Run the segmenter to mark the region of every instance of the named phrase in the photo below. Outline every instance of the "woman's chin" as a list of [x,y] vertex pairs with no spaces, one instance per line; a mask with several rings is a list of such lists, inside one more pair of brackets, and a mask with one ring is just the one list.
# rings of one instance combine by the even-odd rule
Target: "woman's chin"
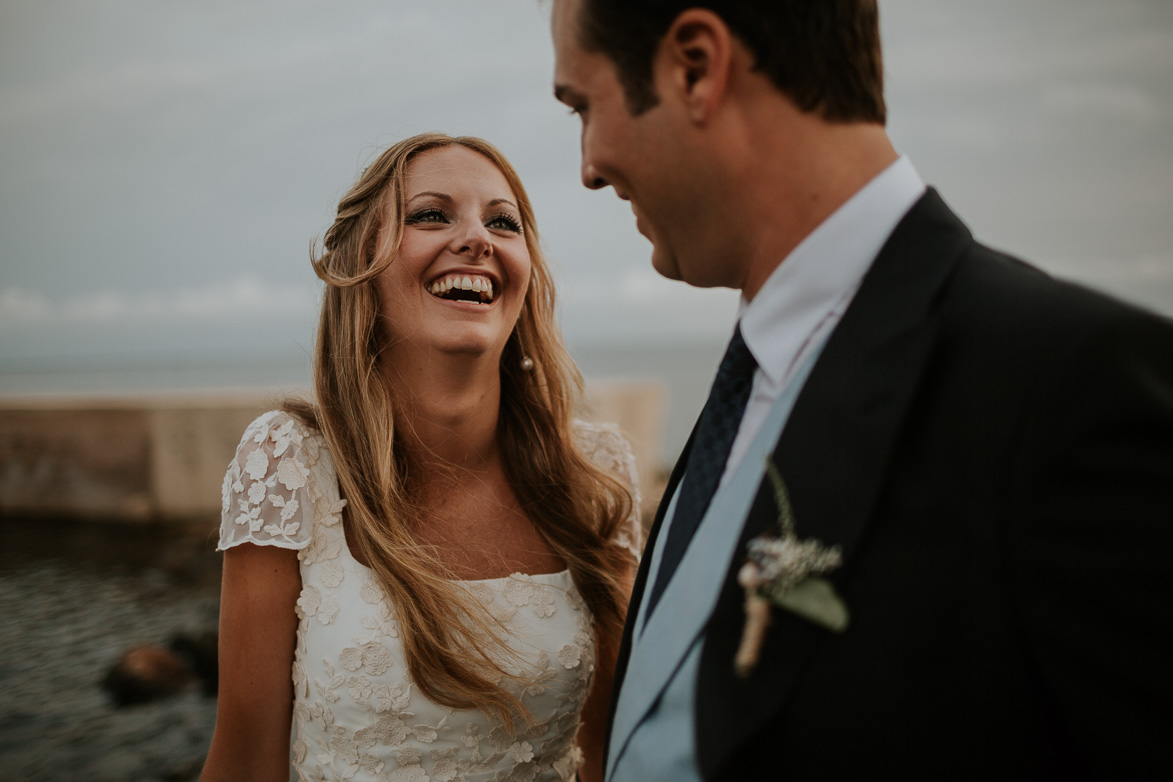
[[470,329],[458,335],[453,335],[437,339],[433,344],[433,349],[440,354],[457,359],[482,359],[500,361],[508,335],[502,340],[495,334],[478,333],[481,331]]
[[419,324],[418,328],[409,334],[393,333],[388,335],[389,347],[383,354],[393,362],[400,360],[412,363],[446,360],[475,361],[479,359],[495,362],[499,361],[511,332],[501,324],[492,322],[448,322],[444,323]]

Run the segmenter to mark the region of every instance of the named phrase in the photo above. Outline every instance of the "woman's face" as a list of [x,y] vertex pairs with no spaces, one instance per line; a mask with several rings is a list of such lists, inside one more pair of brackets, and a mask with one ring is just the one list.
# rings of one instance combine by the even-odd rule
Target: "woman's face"
[[516,198],[503,174],[488,158],[466,147],[454,145],[419,153],[409,162],[405,174],[405,201],[403,235],[398,255],[377,280],[382,316],[393,355],[404,347],[448,353],[489,354],[498,359],[519,316],[529,284],[531,264]]

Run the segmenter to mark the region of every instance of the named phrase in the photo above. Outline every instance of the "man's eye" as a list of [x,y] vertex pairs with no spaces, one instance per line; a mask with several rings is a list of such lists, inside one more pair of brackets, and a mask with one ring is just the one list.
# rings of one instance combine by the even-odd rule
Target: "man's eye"
[[448,217],[440,210],[433,208],[429,208],[412,213],[405,218],[405,224],[436,223],[446,222]]

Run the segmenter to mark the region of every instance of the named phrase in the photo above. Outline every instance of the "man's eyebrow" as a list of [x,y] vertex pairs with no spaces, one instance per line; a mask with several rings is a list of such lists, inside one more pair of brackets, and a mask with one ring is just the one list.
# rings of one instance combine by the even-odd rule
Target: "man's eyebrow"
[[565,103],[569,103],[581,100],[581,96],[572,88],[568,86],[555,84],[554,89],[554,97],[559,101]]

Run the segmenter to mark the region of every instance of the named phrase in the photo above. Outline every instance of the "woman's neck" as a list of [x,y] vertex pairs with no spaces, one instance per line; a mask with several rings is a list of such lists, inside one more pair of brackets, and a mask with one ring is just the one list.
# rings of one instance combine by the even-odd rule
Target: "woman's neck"
[[425,463],[434,461],[445,466],[483,471],[499,457],[496,434],[500,403],[500,371],[498,362],[483,355],[444,353],[433,349],[424,354],[384,356],[383,374],[391,389],[396,407],[396,424],[414,446]]

